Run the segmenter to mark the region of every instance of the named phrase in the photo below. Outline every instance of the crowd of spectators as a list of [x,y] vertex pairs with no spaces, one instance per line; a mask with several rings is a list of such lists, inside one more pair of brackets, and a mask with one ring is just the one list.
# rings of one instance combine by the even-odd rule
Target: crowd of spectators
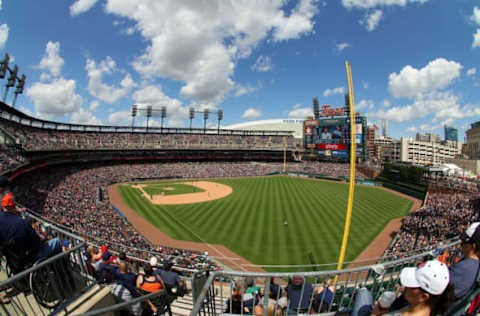
[[1,174],[9,170],[15,169],[16,168],[26,163],[27,163],[27,159],[20,154],[16,151],[12,150],[8,150],[2,149],[1,145],[0,148],[0,174]]
[[457,236],[467,228],[469,224],[480,220],[480,211],[474,202],[480,198],[479,194],[474,192],[460,192],[454,193],[434,192],[430,192],[427,197],[425,205],[420,209],[411,213],[403,219],[401,227],[392,244],[385,253],[386,256],[405,256],[407,252],[416,249],[428,247],[435,247],[443,241]]
[[438,176],[429,178],[429,185],[432,190],[444,190],[463,191],[475,193],[475,192],[479,192],[479,183],[473,179],[469,179],[461,177],[455,176]]
[[[207,149],[211,150],[218,149],[251,150],[284,150],[284,136],[242,135],[191,134],[156,133],[104,132],[59,130],[30,127],[14,122],[1,119],[0,125],[21,144],[24,150],[30,151],[59,150],[117,150],[121,149],[130,150],[153,149]],[[286,136],[287,149],[295,149],[299,143],[293,136]]]

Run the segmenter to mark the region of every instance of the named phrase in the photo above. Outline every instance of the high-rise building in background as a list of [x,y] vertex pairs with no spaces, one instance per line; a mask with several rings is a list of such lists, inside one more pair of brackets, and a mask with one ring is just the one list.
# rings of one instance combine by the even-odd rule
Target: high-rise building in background
[[430,133],[423,134],[417,133],[416,136],[416,141],[425,142],[435,143],[439,143],[441,142],[441,138],[439,135]]
[[444,140],[447,141],[451,141],[458,142],[458,129],[445,125],[444,128]]
[[465,154],[471,159],[480,159],[480,121],[471,124],[471,128],[470,129],[466,131],[466,139]]
[[388,121],[385,119],[381,121],[381,133],[382,131],[381,135],[385,138],[388,137]]

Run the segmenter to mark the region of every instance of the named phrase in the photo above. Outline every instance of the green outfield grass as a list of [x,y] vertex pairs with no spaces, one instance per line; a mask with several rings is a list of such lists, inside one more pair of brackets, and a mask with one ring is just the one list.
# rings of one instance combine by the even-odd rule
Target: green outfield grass
[[[149,195],[161,195],[163,191],[164,195],[171,195],[184,194],[193,193],[204,192],[204,190],[200,188],[191,185],[178,183],[159,183],[155,184],[149,184],[142,189]],[[167,190],[164,188],[171,188],[174,190]]]
[[[125,203],[172,238],[195,241],[223,244],[240,255],[255,263],[269,265],[287,265],[337,262],[343,232],[348,194],[348,184],[337,183],[290,177],[262,177],[258,178],[228,179],[208,180],[232,186],[234,192],[225,198],[209,202],[181,205],[153,205],[129,186],[118,186],[119,191]],[[350,236],[345,261],[353,260],[378,234],[391,219],[405,216],[412,205],[411,201],[375,187],[356,186]],[[286,220],[289,226],[283,225]]]

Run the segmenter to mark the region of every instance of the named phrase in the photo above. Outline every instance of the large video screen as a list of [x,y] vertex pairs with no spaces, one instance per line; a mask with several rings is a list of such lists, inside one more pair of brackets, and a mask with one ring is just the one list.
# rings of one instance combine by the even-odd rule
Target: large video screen
[[[346,118],[336,118],[332,119],[312,120],[305,121],[304,130],[304,139],[306,148],[312,150],[320,156],[331,157],[342,157],[346,158],[348,155],[350,143],[350,128],[346,121]],[[355,141],[357,145],[357,153],[362,151],[363,143],[362,124],[355,124]]]

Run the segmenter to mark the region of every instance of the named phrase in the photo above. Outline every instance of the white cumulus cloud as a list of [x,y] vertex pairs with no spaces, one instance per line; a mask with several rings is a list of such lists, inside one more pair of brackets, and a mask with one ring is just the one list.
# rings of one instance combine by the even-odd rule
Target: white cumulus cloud
[[[138,90],[134,92],[133,97],[135,103],[144,108],[149,105],[151,105],[153,109],[159,110],[162,106],[166,106],[167,116],[169,120],[177,120],[186,119],[188,116],[188,107],[182,107],[182,102],[174,98],[171,98],[165,94],[162,90],[160,86],[150,85]],[[160,117],[161,114],[160,111],[153,111],[152,116],[156,117]],[[143,116],[146,114],[142,114]]]
[[238,82],[235,86],[235,91],[234,95],[237,97],[248,94],[250,94],[258,90],[259,88],[260,87],[256,87],[249,84],[244,85],[239,83]]
[[342,43],[335,44],[335,51],[338,53],[342,52],[343,50],[352,46],[350,43],[346,42],[342,42]]
[[94,116],[89,110],[82,107],[80,107],[77,111],[73,112],[70,119],[70,122],[74,124],[98,125],[103,125],[103,122],[99,119]]
[[472,48],[475,48],[480,47],[480,27],[473,36],[474,38],[472,45]]
[[26,95],[33,101],[36,113],[40,117],[44,118],[63,117],[67,114],[75,111],[82,106],[83,100],[81,96],[76,93],[76,82],[73,80],[69,80],[62,78],[57,78],[49,83],[36,82],[26,90]]
[[367,30],[371,32],[371,31],[375,30],[380,22],[383,18],[383,11],[378,9],[377,10],[365,14],[363,19],[360,22],[360,24],[364,25]]
[[345,93],[345,88],[341,86],[342,87],[337,87],[332,89],[328,88],[323,92],[323,96],[327,97],[332,95],[343,94]]
[[471,17],[471,20],[478,25],[480,25],[480,8],[478,7],[474,7],[473,9],[473,13]]
[[53,42],[49,41],[46,45],[45,53],[40,62],[36,67],[37,69],[48,70],[49,74],[46,73],[42,74],[43,80],[49,79],[50,75],[55,77],[59,76],[64,63],[64,59],[60,55],[60,42]]
[[272,70],[271,58],[269,56],[265,56],[261,55],[262,56],[259,56],[254,64],[251,69],[255,71],[262,72],[267,72]]
[[8,38],[9,28],[7,24],[3,24],[1,25],[0,26],[0,49],[3,49]]
[[4,24],[3,24],[1,25],[0,26],[0,49],[4,48],[8,38],[8,25]]
[[461,64],[454,61],[449,61],[443,58],[439,58],[430,62],[424,67],[420,69],[417,69],[409,65],[405,66],[399,73],[391,73],[389,76],[389,90],[392,95],[397,98],[404,97],[410,98],[435,90],[444,88],[452,84],[454,80],[460,76]]
[[407,128],[406,131],[408,133],[416,133],[417,129],[415,126],[411,126]]
[[436,91],[418,96],[414,99],[413,103],[403,106],[397,106],[386,109],[381,109],[377,111],[367,113],[368,117],[384,119],[397,122],[409,121],[409,120],[427,117],[432,117],[432,122],[436,122],[448,119],[452,119],[455,120],[467,117],[472,117],[480,113],[480,108],[477,112],[474,107],[467,105],[461,107],[458,96],[449,91],[445,92],[440,92]]
[[261,117],[263,115],[261,110],[258,110],[253,108],[249,108],[242,114],[242,118],[247,119],[257,119]]
[[474,76],[476,73],[476,67],[473,67],[467,70],[467,76]]
[[98,0],[78,0],[70,6],[70,14],[71,16],[75,16],[83,13],[89,10],[95,5]]
[[131,122],[131,112],[129,111],[120,111],[116,112],[113,112],[109,114],[108,121],[110,124],[117,125],[129,125]]
[[291,118],[300,119],[304,119],[309,116],[313,116],[313,111],[311,107],[302,107],[302,105],[300,104],[295,104],[292,110],[288,112],[288,117]]
[[369,111],[373,110],[374,106],[374,102],[371,100],[366,100],[364,99],[362,100],[356,104],[355,105],[355,110],[362,111]]
[[108,55],[106,59],[97,63],[95,60],[87,58],[85,70],[86,68],[88,79],[88,90],[91,95],[107,103],[113,103],[119,99],[129,94],[130,92],[136,85],[129,73],[125,74],[118,87],[104,83],[102,78],[106,75],[110,75],[121,71],[118,70],[115,61],[110,57]]
[[342,0],[342,5],[347,8],[358,8],[367,9],[375,7],[384,6],[395,6],[393,5],[404,7],[410,3],[417,3],[422,4],[427,2],[430,0]]
[[136,29],[149,45],[133,63],[134,68],[145,78],[156,77],[172,79],[183,83],[180,92],[182,96],[200,103],[219,103],[234,87],[233,77],[235,66],[239,59],[248,57],[262,40],[283,41],[297,38],[313,32],[314,18],[318,10],[316,0],[300,0],[293,10],[287,13],[284,7],[286,3],[282,1],[254,1],[247,0],[225,1],[221,0],[195,1],[164,0],[160,1],[142,0],[107,0],[105,6],[106,12],[124,18],[134,21]]

